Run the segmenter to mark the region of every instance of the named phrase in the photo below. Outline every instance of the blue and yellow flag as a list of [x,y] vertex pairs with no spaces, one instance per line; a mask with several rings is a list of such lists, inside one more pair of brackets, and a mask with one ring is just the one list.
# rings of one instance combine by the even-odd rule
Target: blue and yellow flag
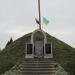
[[44,25],[48,25],[49,21],[50,20],[47,20],[44,16],[43,18],[43,23]]

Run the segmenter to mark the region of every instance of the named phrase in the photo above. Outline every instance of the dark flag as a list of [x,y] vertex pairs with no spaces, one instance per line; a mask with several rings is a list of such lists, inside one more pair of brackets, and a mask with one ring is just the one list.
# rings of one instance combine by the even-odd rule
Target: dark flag
[[40,25],[39,19],[38,21],[36,17],[35,20],[38,25],[39,23]]

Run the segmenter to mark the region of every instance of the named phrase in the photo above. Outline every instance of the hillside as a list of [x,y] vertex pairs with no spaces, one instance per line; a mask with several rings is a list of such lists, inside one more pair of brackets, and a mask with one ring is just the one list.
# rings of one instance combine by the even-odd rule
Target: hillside
[[[31,33],[30,33],[26,35],[25,35],[22,37],[18,39],[5,48],[4,50],[0,52],[0,74],[1,74],[8,70],[12,67],[20,62],[21,62],[21,61],[25,56],[25,43],[29,42],[30,40]],[[47,33],[46,32],[47,36],[47,40],[52,42],[53,46],[53,55],[55,60],[60,64],[61,64],[61,65],[66,71],[70,72],[71,75],[75,75],[75,49],[71,47],[65,43],[52,36],[51,36]]]

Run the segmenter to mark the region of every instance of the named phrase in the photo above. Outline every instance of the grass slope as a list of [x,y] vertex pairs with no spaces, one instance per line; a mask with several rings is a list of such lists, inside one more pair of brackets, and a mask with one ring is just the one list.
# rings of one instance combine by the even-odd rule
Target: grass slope
[[[28,34],[18,39],[11,44],[2,51],[0,53],[0,75],[11,68],[13,66],[16,64],[18,64],[22,59],[23,57],[24,59],[25,53],[25,43],[29,42],[30,40],[31,33]],[[53,52],[54,58],[60,65],[61,63],[61,65],[66,71],[70,72],[71,75],[75,75],[75,49],[71,47],[65,43],[59,40],[54,37],[53,37],[48,34],[47,35],[47,40],[51,42],[52,42],[53,46]]]

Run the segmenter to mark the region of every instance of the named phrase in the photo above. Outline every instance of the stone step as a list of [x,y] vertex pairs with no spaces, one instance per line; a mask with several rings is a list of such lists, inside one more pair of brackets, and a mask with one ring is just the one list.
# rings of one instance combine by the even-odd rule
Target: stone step
[[49,72],[51,71],[21,71],[20,74],[27,74],[25,75],[29,74],[33,75],[34,73],[35,75],[38,74],[36,75],[41,74],[54,74],[56,72],[54,71]]
[[52,58],[26,58],[22,60],[27,60],[25,61],[30,60],[36,60],[34,61],[39,60],[51,60],[51,61],[55,59]]
[[41,71],[55,71],[57,69],[53,68],[20,68],[21,72],[22,70],[27,71],[38,71],[36,70]]
[[55,73],[56,69],[55,67],[56,63],[53,59],[25,59],[19,66],[20,70],[20,74],[23,75],[51,75]]
[[56,63],[53,61],[54,62],[48,61],[29,61],[31,62],[27,61],[23,61],[22,63]]
[[40,61],[36,61],[36,62],[35,61],[29,62],[25,61],[27,62],[23,62],[21,63],[43,63],[41,64],[45,63],[44,64],[46,63],[51,64],[49,63],[54,64],[56,64],[56,62],[51,62],[47,61],[45,62],[41,61],[41,62]]
[[34,64],[36,65],[20,65],[20,67],[27,68],[37,68],[35,67],[40,68],[52,68],[56,66],[54,65],[44,65],[40,64],[42,65],[38,65]]
[[56,63],[22,63],[22,65],[39,65],[37,64],[42,65],[56,65]]
[[51,58],[52,59],[48,58],[50,59],[26,59],[22,62],[34,62],[32,61],[37,62],[43,62],[41,61],[46,62],[56,62]]

